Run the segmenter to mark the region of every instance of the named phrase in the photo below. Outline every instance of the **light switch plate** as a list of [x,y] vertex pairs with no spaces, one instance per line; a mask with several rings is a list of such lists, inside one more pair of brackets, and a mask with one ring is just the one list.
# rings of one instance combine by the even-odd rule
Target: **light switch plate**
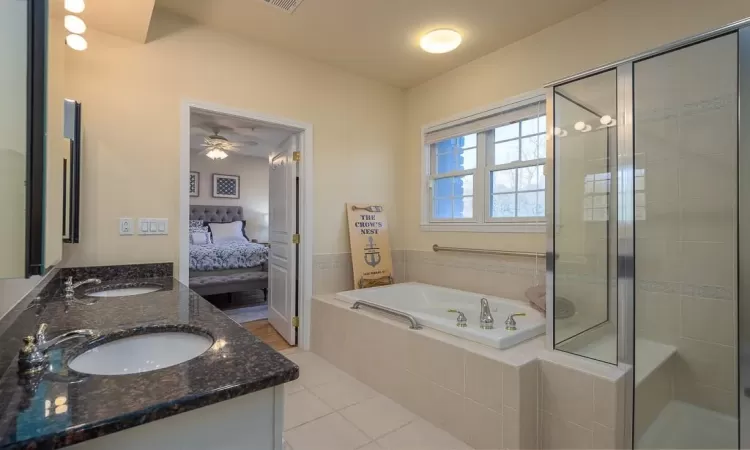
[[158,218],[140,218],[138,222],[138,234],[143,235],[164,235],[168,234],[168,219]]
[[134,222],[132,218],[120,218],[119,229],[119,235],[134,235]]

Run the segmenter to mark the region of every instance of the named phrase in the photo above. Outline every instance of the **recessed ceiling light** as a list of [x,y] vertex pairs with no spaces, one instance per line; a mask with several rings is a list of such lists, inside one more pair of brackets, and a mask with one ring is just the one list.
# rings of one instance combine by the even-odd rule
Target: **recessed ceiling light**
[[84,0],[64,0],[64,7],[67,11],[78,14],[83,12],[85,8],[85,4]]
[[82,51],[87,49],[87,43],[86,39],[82,36],[77,34],[69,34],[66,38],[66,44],[73,49],[78,51]]
[[460,34],[454,30],[448,29],[438,29],[425,34],[420,41],[420,45],[423,50],[429,53],[437,54],[446,53],[454,50],[462,43],[462,38]]
[[80,18],[76,16],[72,15],[66,15],[64,18],[64,25],[67,30],[71,33],[79,34],[83,34],[86,30],[86,25],[84,21]]

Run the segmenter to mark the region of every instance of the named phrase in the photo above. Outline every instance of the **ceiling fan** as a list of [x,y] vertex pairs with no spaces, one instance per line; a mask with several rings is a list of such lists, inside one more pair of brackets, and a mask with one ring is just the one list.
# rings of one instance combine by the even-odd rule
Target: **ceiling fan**
[[204,143],[200,145],[205,148],[201,153],[212,159],[224,159],[228,156],[228,152],[238,152],[238,148],[241,144],[229,141],[227,138],[219,134],[220,130],[219,127],[212,127],[212,133],[208,136],[204,137]]

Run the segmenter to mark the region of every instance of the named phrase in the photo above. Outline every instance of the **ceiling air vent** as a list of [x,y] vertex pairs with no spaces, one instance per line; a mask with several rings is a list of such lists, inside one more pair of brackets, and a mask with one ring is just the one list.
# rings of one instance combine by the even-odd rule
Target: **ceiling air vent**
[[262,0],[267,4],[274,7],[285,11],[289,13],[293,13],[304,0]]

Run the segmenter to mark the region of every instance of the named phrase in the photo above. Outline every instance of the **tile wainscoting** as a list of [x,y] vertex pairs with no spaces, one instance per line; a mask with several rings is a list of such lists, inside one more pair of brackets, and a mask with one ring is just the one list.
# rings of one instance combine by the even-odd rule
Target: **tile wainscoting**
[[[313,256],[313,294],[319,294],[335,293],[354,289],[353,279],[351,253],[336,253],[334,254],[317,254]],[[407,281],[405,277],[406,270],[405,265],[405,251],[401,250],[392,250],[392,256],[394,276],[395,283]]]
[[353,311],[330,295],[313,297],[311,350],[332,364],[475,448],[511,449],[532,448],[623,448],[625,440],[625,386],[627,370],[545,350],[543,337],[501,351],[425,328],[418,331],[411,330],[404,324],[368,311]]

